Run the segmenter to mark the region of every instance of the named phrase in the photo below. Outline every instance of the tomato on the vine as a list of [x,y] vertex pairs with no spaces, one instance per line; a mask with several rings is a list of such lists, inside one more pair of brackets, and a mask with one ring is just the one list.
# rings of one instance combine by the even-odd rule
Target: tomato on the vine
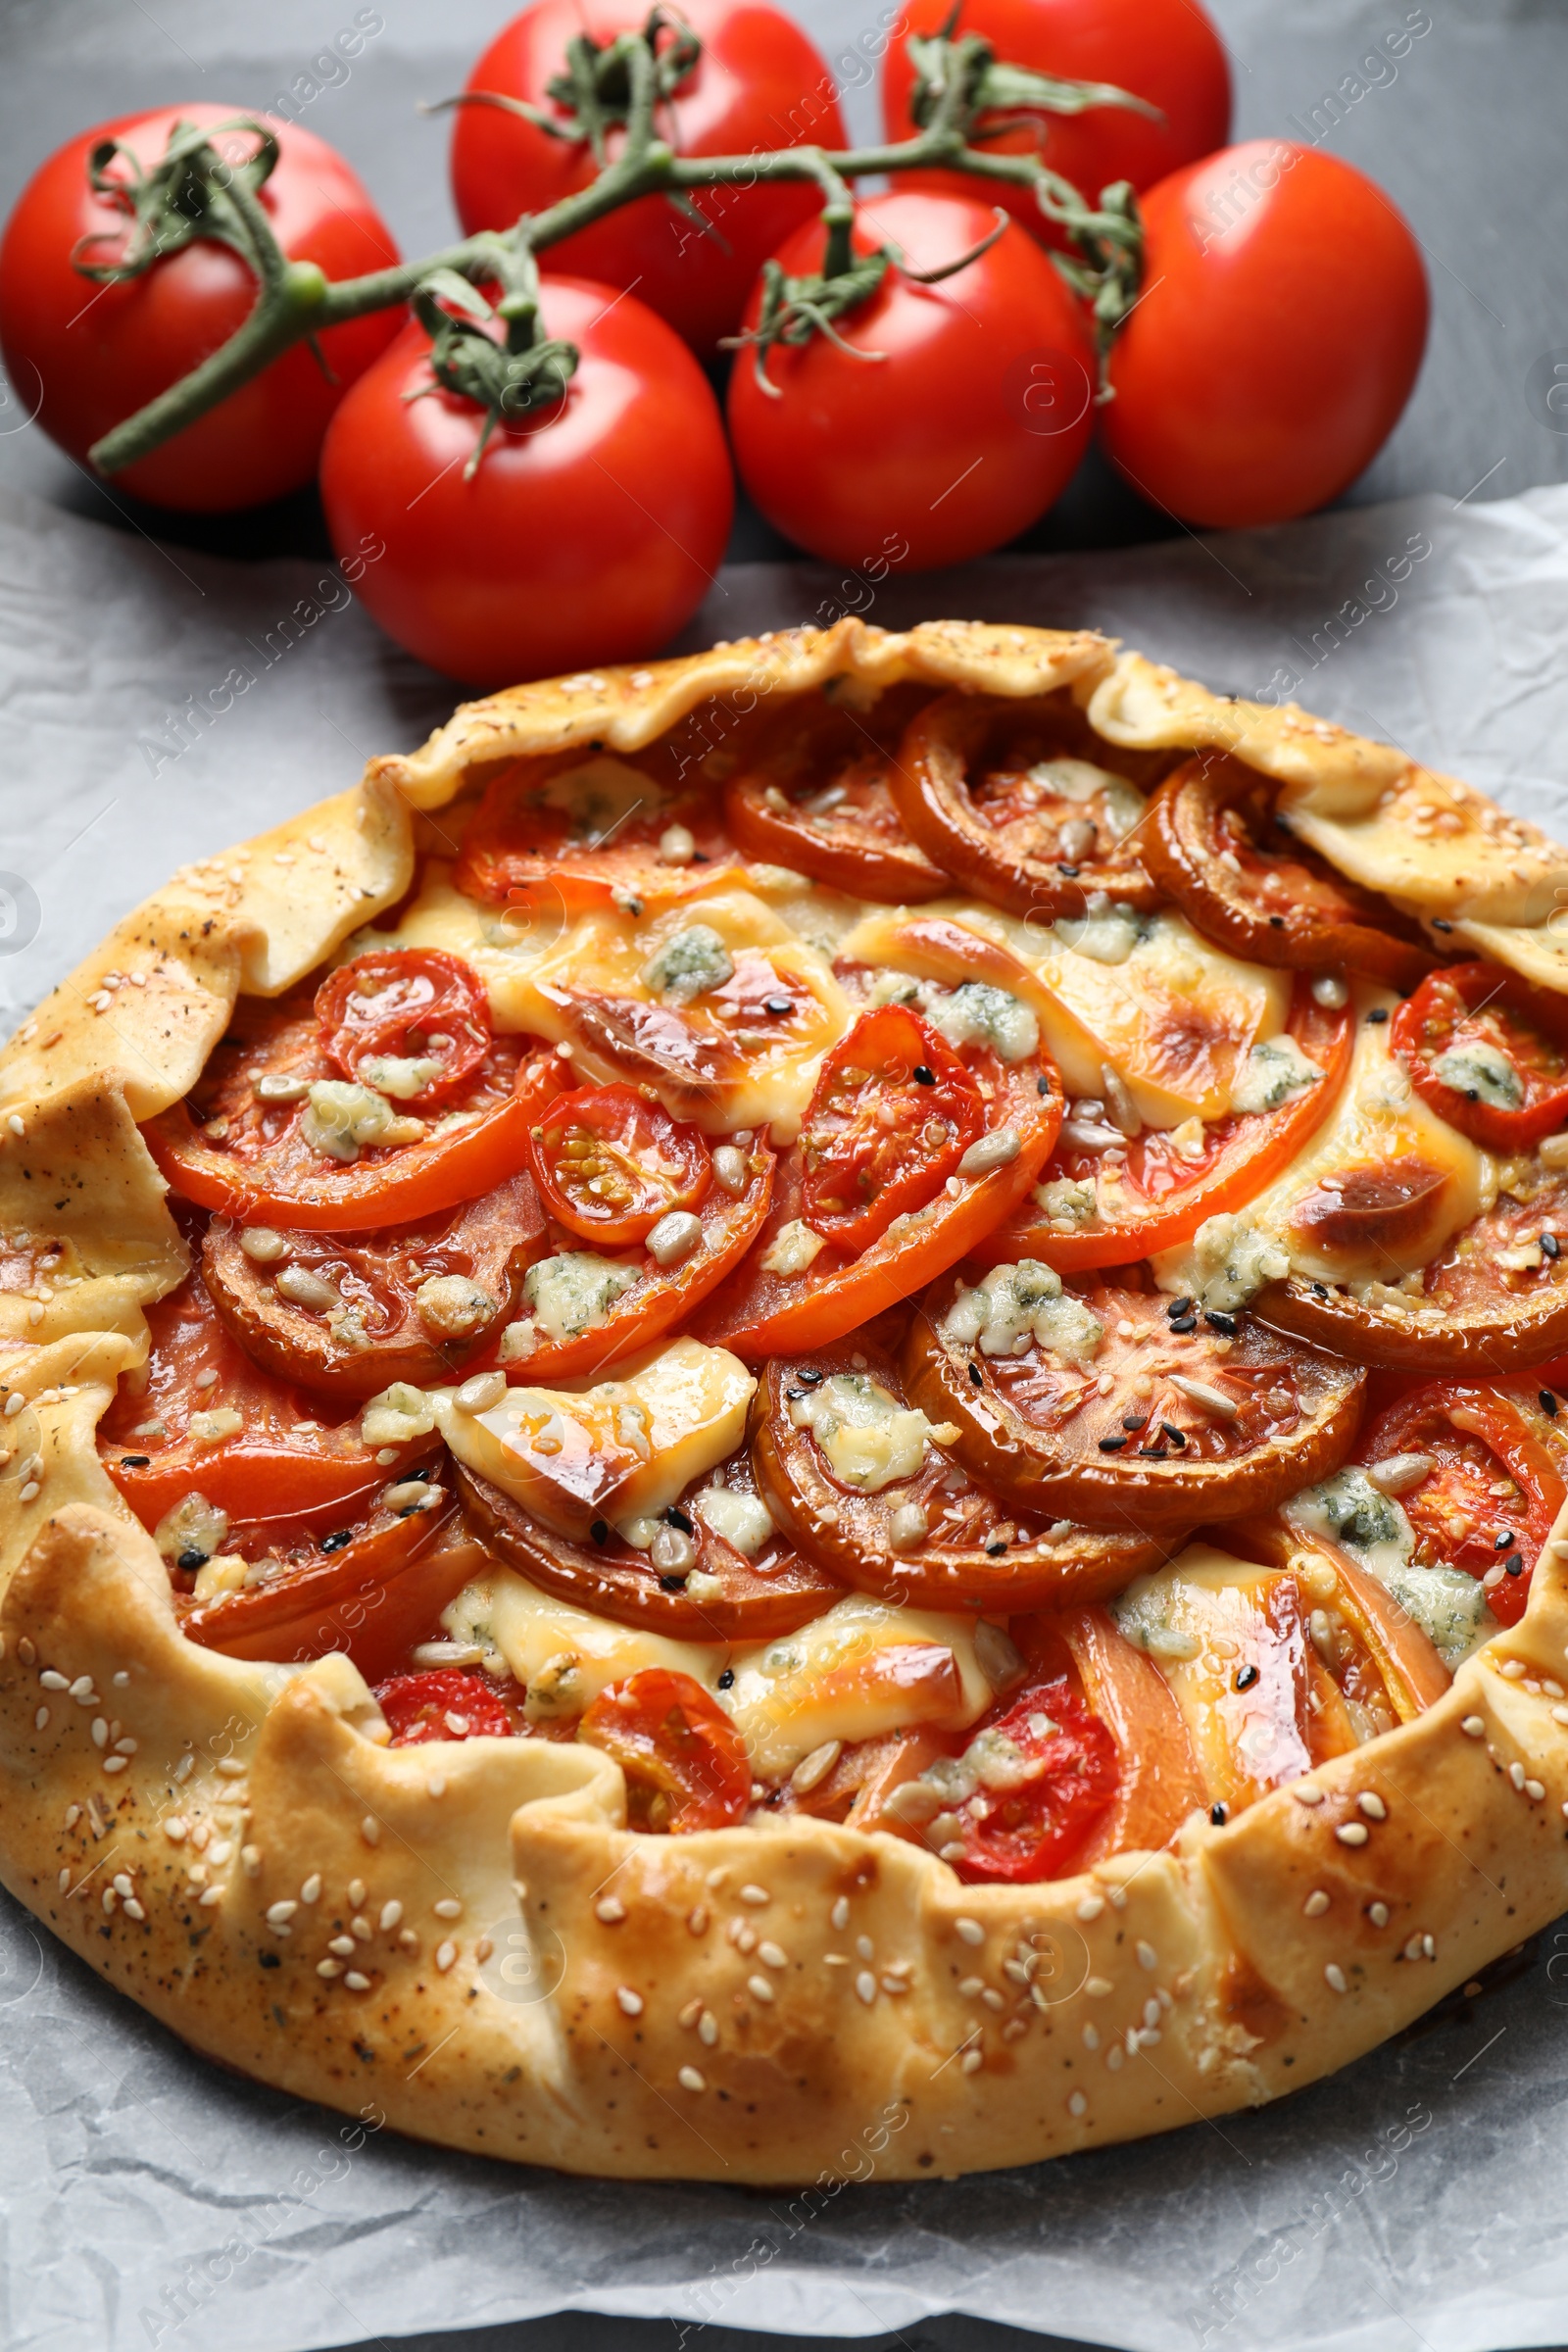
[[496,685],[643,656],[660,648],[696,610],[723,556],[733,506],[733,485],[718,407],[696,360],[667,325],[633,296],[564,276],[543,282],[543,331],[575,346],[581,359],[561,400],[496,425],[470,477],[468,466],[488,419],[478,404],[433,384],[426,331],[414,321],[342,402],[321,455],[320,487],[334,548],[353,550],[371,532],[387,551],[365,574],[359,591],[376,620],[405,650],[467,684]]
[[[167,254],[127,282],[99,284],[73,266],[74,256],[100,267],[120,259],[129,224],[127,210],[89,186],[88,160],[99,141],[118,138],[146,172],[161,159],[176,124],[216,129],[243,112],[205,101],[118,118],[73,137],[42,165],[17,202],[0,248],[0,347],[18,402],[78,462],[105,433],[195,368],[241,325],[257,301],[257,278],[237,252],[207,238]],[[117,486],[173,510],[219,514],[278,498],[312,479],[326,425],[349,385],[383,351],[397,330],[397,312],[382,310],[324,331],[318,358],[301,342],[209,412],[114,477]],[[307,129],[261,115],[280,144],[277,163],[257,198],[288,259],[315,263],[333,281],[395,266],[399,251],[359,177],[330,146]],[[214,142],[226,163],[246,161],[257,152],[256,133],[231,129]],[[117,157],[109,175],[122,178],[130,167]]]
[[[737,465],[749,494],[774,526],[815,555],[884,573],[957,563],[998,546],[1031,524],[1064,488],[1091,437],[1096,363],[1084,313],[1039,246],[1010,221],[992,248],[937,284],[917,284],[892,262],[874,293],[801,345],[777,343],[766,353],[764,390],[752,349],[739,352],[728,389],[728,417]],[[941,270],[980,244],[998,225],[991,203],[911,192],[868,199],[858,206],[853,244],[859,256],[897,245],[916,270]],[[797,230],[775,257],[789,277],[807,277],[823,264],[825,233],[819,219]],[[746,307],[745,328],[755,329],[762,303],[760,284]]]
[[[992,118],[981,118],[988,154],[1036,154],[1093,203],[1108,183],[1126,178],[1140,191],[1222,145],[1230,132],[1231,83],[1225,49],[1210,19],[1197,0],[967,0],[954,35],[984,34],[1000,59],[1043,74],[1114,85],[1157,109],[1156,116],[1118,106],[1093,107],[1078,115],[1057,115],[1021,108],[1006,109],[1007,129],[991,129]],[[931,36],[951,18],[951,0],[911,0],[883,65],[883,118],[890,140],[907,138],[915,129],[910,105],[915,75],[905,35]],[[1046,220],[1030,191],[996,185],[996,198],[1047,244],[1062,245],[1063,234]],[[972,194],[976,183],[964,174],[934,172],[901,176],[899,183]]]
[[1134,490],[1189,523],[1232,527],[1288,519],[1318,508],[1344,491],[1371,463],[1402,412],[1421,365],[1430,298],[1419,247],[1399,211],[1365,175],[1334,156],[1276,140],[1256,140],[1227,149],[1167,177],[1144,199],[1144,292],[1111,345],[1108,373],[1113,396],[1100,411],[1102,445]]
[[[690,192],[691,214],[656,195],[623,207],[540,255],[545,270],[592,277],[635,292],[697,349],[709,353],[733,328],[760,265],[819,203],[810,182],[755,183],[748,188],[716,187]],[[827,65],[802,28],[781,11],[751,0],[683,0],[675,16],[701,39],[700,56],[658,111],[658,131],[681,156],[743,155],[807,142],[832,149],[847,142]],[[588,140],[555,136],[507,111],[471,104],[457,113],[451,164],[455,202],[466,232],[510,228],[521,214],[542,212],[590,184],[599,168]],[[647,0],[541,0],[508,24],[476,63],[466,87],[525,100],[564,124],[570,113],[548,88],[565,66],[568,41],[585,34],[600,48],[648,24]],[[612,127],[604,143],[611,162],[622,151],[624,133]],[[659,45],[667,54],[677,30],[666,21]]]

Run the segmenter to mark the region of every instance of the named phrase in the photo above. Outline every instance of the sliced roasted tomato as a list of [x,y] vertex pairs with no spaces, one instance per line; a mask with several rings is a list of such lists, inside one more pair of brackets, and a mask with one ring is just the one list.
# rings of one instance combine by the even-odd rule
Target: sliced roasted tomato
[[[1144,795],[1128,775],[1103,764],[1113,754],[1096,738],[1087,746],[1085,724],[1064,694],[1025,701],[955,693],[928,704],[912,718],[888,776],[893,799],[906,831],[934,862],[988,901],[1021,915],[1082,915],[1088,896],[1103,892],[1112,900],[1146,909],[1161,896],[1132,844],[1143,836]],[[1146,754],[1132,762],[1146,778],[1156,772]]]
[[851,1249],[823,1239],[811,1220],[805,1156],[799,1142],[782,1161],[769,1217],[747,1259],[705,1308],[695,1335],[757,1361],[769,1355],[821,1347],[860,1327],[973,1250],[1017,1204],[1054,1143],[1061,1121],[1062,1097],[1051,1063],[1036,1053],[1005,1063],[987,1048],[970,1047],[960,1056],[984,1107],[985,1131],[919,1208],[905,1208],[866,1246]]
[[986,1107],[975,1080],[954,1050],[928,1022],[903,1006],[888,1005],[862,1015],[826,1056],[799,1137],[806,1220],[812,1232],[844,1250],[860,1250],[881,1237],[896,1217],[927,1206],[984,1130]]
[[1289,1504],[1283,1512],[1233,1524],[1225,1530],[1227,1544],[1247,1559],[1289,1569],[1298,1588],[1312,1650],[1306,1661],[1312,1692],[1302,1736],[1314,1761],[1360,1744],[1417,1716],[1448,1690],[1450,1668],[1394,1590],[1341,1543],[1327,1540]]
[[1152,1658],[1124,1637],[1105,1608],[1094,1606],[1072,1610],[1057,1619],[1013,1626],[1012,1635],[1027,1656],[1035,1652],[1042,1624],[1049,1624],[1069,1651],[1087,1706],[1111,1734],[1121,1770],[1114,1802],[1096,1828],[1080,1860],[1082,1867],[1122,1852],[1157,1850],[1168,1844],[1195,1811],[1207,1810],[1209,1800],[1185,1721],[1170,1689]]
[[123,1376],[98,1432],[103,1466],[137,1518],[152,1532],[192,1495],[210,1506],[212,1538],[175,1547],[170,1532],[171,1558],[191,1551],[190,1573],[244,1535],[289,1541],[339,1531],[369,1508],[373,1496],[438,1446],[433,1436],[394,1449],[386,1463],[363,1443],[355,1420],[322,1426],[322,1404],[250,1361],[217,1315],[200,1275],[193,1272],[173,1294],[147,1309],[152,1348],[146,1365]]
[[1190,1303],[1128,1288],[1065,1292],[1051,1269],[1027,1263],[993,1269],[975,1289],[951,1274],[932,1288],[911,1323],[903,1360],[907,1393],[932,1421],[955,1425],[954,1447],[964,1467],[1022,1509],[1073,1515],[1088,1524],[1156,1533],[1264,1508],[1335,1468],[1347,1455],[1359,1420],[1366,1374],[1242,1318],[1209,1315],[1199,1329]]
[[1414,1390],[1379,1417],[1355,1450],[1376,1486],[1396,1498],[1416,1534],[1415,1564],[1459,1567],[1482,1582],[1494,1616],[1513,1625],[1523,1614],[1536,1562],[1565,1498],[1563,1445],[1532,1390],[1437,1383]]
[[607,906],[637,914],[698,893],[710,885],[715,867],[735,862],[713,793],[685,773],[710,749],[692,722],[642,753],[611,756],[590,748],[505,761],[488,780],[480,805],[468,823],[454,873],[456,888],[484,904],[549,907],[570,914]]
[[[965,1881],[1037,1882],[1060,1875],[1073,1863],[1114,1803],[1121,1774],[1111,1731],[1089,1710],[1073,1681],[1064,1677],[1032,1682],[982,1721],[958,1764],[968,1766],[975,1785],[954,1807],[951,1830],[938,1849]],[[951,1825],[938,1815],[939,1835]]]
[[1476,962],[1430,973],[1412,997],[1395,1010],[1390,1033],[1391,1051],[1402,1056],[1418,1093],[1449,1124],[1489,1150],[1507,1154],[1525,1151],[1568,1123],[1568,1002],[1490,963]]
[[468,1523],[482,1543],[536,1586],[582,1609],[674,1639],[738,1644],[766,1642],[793,1631],[844,1597],[842,1582],[797,1547],[760,1495],[749,1459],[743,1453],[724,1466],[722,1486],[707,1474],[653,1523],[631,1530],[643,1539],[636,1546],[603,1521],[604,1543],[577,1543],[549,1528],[495,1485],[459,1464],[456,1479]]
[[626,1779],[630,1826],[640,1831],[678,1833],[731,1827],[743,1820],[751,1804],[752,1767],[737,1727],[708,1691],[691,1677],[664,1668],[649,1668],[604,1690],[583,1714],[577,1738],[603,1749],[621,1767]]
[[899,815],[888,779],[907,721],[929,689],[895,686],[864,710],[820,695],[792,700],[761,734],[743,769],[725,787],[725,810],[731,836],[748,856],[792,868],[851,896],[891,904],[916,904],[953,890],[952,880],[912,842]]
[[416,1642],[437,1631],[441,1614],[481,1564],[471,1544],[454,1540],[454,1517],[412,1504],[377,1503],[362,1523],[307,1544],[262,1553],[247,1564],[246,1582],[201,1599],[176,1592],[176,1610],[186,1639],[230,1656],[300,1662],[342,1649],[369,1680],[389,1674]]
[[1193,1133],[1144,1128],[1130,1139],[1104,1127],[1092,1133],[1079,1121],[1068,1122],[1029,1200],[974,1252],[979,1263],[1001,1263],[1033,1257],[1065,1272],[1130,1264],[1190,1240],[1208,1217],[1242,1207],[1293,1160],[1332,1108],[1348,1073],[1354,1039],[1354,1013],[1348,1003],[1339,1009],[1318,1004],[1304,976],[1296,983],[1285,1035],[1321,1078],[1302,1084],[1302,1071],[1280,1062],[1281,1099],[1272,1108],[1228,1112]]
[[[1267,1321],[1371,1367],[1487,1379],[1544,1365],[1568,1350],[1568,1171],[1533,1156],[1502,1171],[1504,1184],[1492,1206],[1457,1233],[1407,1286],[1372,1282],[1351,1290],[1294,1276],[1259,1293],[1253,1307]],[[1347,1186],[1325,1205],[1325,1214],[1375,1217],[1420,1213],[1424,1197],[1442,1178],[1419,1161],[1397,1165],[1375,1178],[1389,1197],[1382,1206],[1369,1189]]]
[[502,1336],[498,1359],[510,1378],[531,1384],[600,1370],[671,1331],[741,1264],[765,1223],[773,1189],[776,1159],[764,1140],[754,1137],[721,1159],[721,1179],[713,1183],[696,1211],[673,1211],[650,1236],[648,1245],[610,1257],[576,1248],[576,1235],[551,1229],[552,1253],[536,1257],[523,1280],[523,1313]]
[[383,949],[362,956],[333,972],[317,992],[316,1008],[322,1051],[342,1077],[356,1079],[391,1098],[407,1112],[422,1114],[447,1102],[458,1087],[479,1070],[492,1041],[488,995],[476,972],[460,958],[439,949]]
[[1207,752],[1177,768],[1154,797],[1140,840],[1142,859],[1156,882],[1204,935],[1248,961],[1322,973],[1349,971],[1399,989],[1413,988],[1436,959],[1415,926],[1375,894],[1348,883],[1285,830],[1274,815],[1279,784],[1235,758]]
[[701,1130],[673,1120],[659,1102],[624,1084],[570,1092],[557,1098],[531,1135],[530,1160],[536,1180],[552,1215],[572,1234],[615,1249],[642,1242],[667,1212],[697,1208],[712,1184],[712,1162]]
[[975,1483],[908,1403],[897,1364],[860,1335],[855,1341],[769,1362],[753,1404],[753,1452],[760,1491],[800,1550],[842,1583],[901,1605],[997,1615],[1054,1607],[1112,1592],[1166,1556],[1168,1545],[1151,1537],[1087,1529],[1048,1515],[1021,1514]]
[[517,1303],[523,1274],[545,1246],[546,1222],[530,1178],[519,1173],[478,1200],[403,1230],[356,1239],[212,1220],[202,1243],[203,1276],[213,1302],[249,1356],[288,1382],[346,1398],[367,1398],[398,1381],[423,1386],[448,1379],[500,1333]]
[[390,1743],[393,1747],[488,1736],[511,1737],[515,1728],[496,1683],[483,1673],[450,1667],[397,1675],[378,1685],[375,1694],[392,1735]]
[[244,1223],[326,1233],[367,1232],[418,1221],[491,1191],[525,1163],[529,1130],[560,1084],[560,1061],[532,1056],[527,1040],[494,1039],[477,1067],[453,1091],[446,1110],[428,1123],[407,1113],[387,1097],[339,1076],[322,1050],[315,1007],[299,998],[276,1004],[242,999],[190,1098],[147,1122],[142,1132],[163,1174],[181,1197]]

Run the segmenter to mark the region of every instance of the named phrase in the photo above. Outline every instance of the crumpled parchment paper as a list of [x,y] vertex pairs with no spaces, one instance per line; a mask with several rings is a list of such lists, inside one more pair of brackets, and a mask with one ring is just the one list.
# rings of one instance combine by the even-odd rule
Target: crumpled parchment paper
[[[12,2352],[223,2345],[226,2352],[285,2352],[577,2308],[733,2327],[867,2336],[947,2310],[1145,2351],[1332,2352],[1413,2343],[1455,2352],[1568,2340],[1568,1928],[1542,1936],[1469,2001],[1457,1994],[1412,2033],[1340,2076],[1261,2112],[1051,2165],[950,2183],[882,2184],[865,2139],[846,2143],[857,2184],[796,2195],[578,2181],[443,2153],[251,2085],[192,2056],[0,1896],[0,2339]],[[453,690],[388,648],[333,567],[291,561],[242,566],[155,547],[13,495],[0,501],[0,1006],[8,1025],[166,872],[352,781],[365,755],[414,743],[451,707]],[[949,613],[1102,627],[1226,690],[1288,699],[1397,743],[1558,829],[1568,822],[1568,487],[1485,507],[1427,497],[1219,540],[1081,557],[993,560],[954,574],[900,583],[808,565],[734,567],[717,581],[687,644],[858,611],[881,624]]]

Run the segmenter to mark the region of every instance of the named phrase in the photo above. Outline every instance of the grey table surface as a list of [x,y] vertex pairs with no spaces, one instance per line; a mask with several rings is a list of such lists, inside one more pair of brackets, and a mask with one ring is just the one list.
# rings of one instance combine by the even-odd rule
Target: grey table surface
[[[1414,397],[1393,439],[1348,497],[1356,505],[1427,490],[1483,502],[1568,476],[1568,416],[1554,417],[1544,397],[1556,361],[1568,362],[1568,265],[1563,256],[1559,110],[1568,82],[1568,14],[1556,0],[1213,0],[1234,67],[1237,135],[1307,136],[1370,172],[1405,211],[1427,255],[1435,304],[1429,355]],[[345,0],[9,0],[0,16],[0,214],[52,148],[88,122],[195,96],[256,109],[289,86],[352,13]],[[407,253],[435,247],[452,232],[443,125],[417,117],[414,102],[455,88],[501,18],[493,0],[380,0],[384,24],[342,82],[312,100],[302,120],[340,148],[364,174]],[[310,494],[234,522],[166,518],[93,483],[26,423],[26,406],[11,391],[0,414],[0,484],[126,531],[237,556],[325,552],[318,512]],[[577,2314],[472,2331],[402,2338],[418,2352],[662,2352],[702,2332],[706,2352],[757,2352],[787,2339],[725,2328]],[[1058,508],[1020,544],[1040,551],[1137,544],[1180,528],[1121,488],[1092,457]],[[847,88],[852,134],[874,132],[874,94],[860,40],[881,12],[875,0],[795,0],[795,9],[833,60]],[[926,2352],[1076,2352],[1060,2339],[955,2317],[849,2344]],[[731,560],[774,561],[788,552],[753,513],[740,514]],[[1416,34],[1396,71],[1361,72],[1361,61],[1403,25]],[[6,790],[29,798],[37,781],[12,778]],[[1390,2343],[1408,2333],[1391,2315]]]

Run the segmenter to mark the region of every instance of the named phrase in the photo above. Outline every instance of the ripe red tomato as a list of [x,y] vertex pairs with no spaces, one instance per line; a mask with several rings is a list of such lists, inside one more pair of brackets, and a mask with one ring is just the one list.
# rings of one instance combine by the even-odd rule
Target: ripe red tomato
[[[203,102],[116,119],[72,138],[39,169],[17,203],[0,245],[0,348],[18,399],[68,453],[80,462],[101,436],[188,372],[235,332],[254,305],[256,278],[238,255],[215,241],[192,242],[122,284],[100,284],[72,267],[78,239],[95,238],[84,258],[97,265],[117,259],[127,216],[88,187],[87,158],[96,142],[111,135],[126,142],[145,171],[162,157],[174,123],[216,127],[243,111]],[[113,477],[116,485],[146,499],[185,512],[227,512],[283,496],[312,479],[326,424],[348,386],[384,349],[397,329],[397,313],[384,311],[330,329],[320,339],[329,373],[302,343],[156,451]],[[259,199],[289,259],[313,261],[334,281],[396,264],[399,251],[359,178],[328,145],[309,131],[263,115],[280,142],[279,159]],[[238,162],[255,154],[254,134],[230,133],[216,142],[223,158]]]
[[1235,527],[1286,519],[1318,508],[1346,489],[1373,459],[1401,413],[1420,367],[1430,311],[1427,279],[1419,249],[1399,211],[1365,175],[1333,156],[1280,141],[1257,140],[1236,146],[1166,178],[1145,198],[1145,292],[1113,345],[1108,373],[1115,396],[1100,413],[1103,446],[1135,490],[1190,523]]
[[[488,995],[476,972],[459,957],[439,949],[389,949],[372,952],[333,971],[318,991],[315,1007],[322,1053],[346,1079],[359,1079],[393,1094],[407,1112],[421,1115],[446,1099],[484,1062],[492,1042]],[[419,1065],[407,1070],[372,1065],[405,1061]]]
[[[717,233],[709,234],[662,197],[645,197],[541,255],[542,266],[632,289],[700,351],[709,352],[733,328],[760,265],[820,201],[807,183],[701,190],[690,198]],[[659,113],[659,130],[682,156],[743,154],[808,142],[834,149],[847,143],[831,74],[810,40],[787,15],[752,0],[685,0],[677,13],[703,42],[700,59]],[[455,201],[466,232],[510,227],[523,212],[539,212],[589,184],[597,169],[589,144],[556,138],[498,109],[466,106],[458,112],[451,164]],[[551,98],[546,84],[564,70],[568,39],[584,31],[601,47],[647,23],[646,0],[541,0],[508,24],[474,67],[466,87],[520,97],[564,121],[568,111]],[[622,133],[612,130],[606,143],[612,161],[620,153]]]
[[[893,266],[872,297],[835,322],[850,354],[819,333],[801,346],[774,345],[765,365],[778,399],[760,389],[750,350],[739,353],[728,392],[728,418],[739,471],[755,504],[787,536],[818,556],[884,573],[956,563],[992,549],[1025,528],[1058,496],[1092,434],[1095,360],[1083,311],[1037,244],[1011,223],[989,252],[933,287],[913,283]],[[854,244],[863,254],[892,241],[921,270],[944,266],[976,244],[996,226],[990,203],[918,193],[895,193],[858,206]],[[776,257],[791,277],[820,267],[825,234],[818,219],[796,232]],[[757,323],[760,285],[747,305],[746,324]]]
[[638,300],[578,279],[554,278],[543,284],[543,331],[576,345],[582,361],[562,401],[517,423],[498,424],[471,478],[465,473],[486,419],[475,403],[430,387],[429,338],[415,321],[351,390],[337,414],[323,449],[319,482],[334,548],[347,552],[379,536],[387,553],[365,571],[359,593],[386,632],[417,658],[470,685],[493,686],[645,655],[664,644],[697,608],[722,558],[732,514],[733,484],[717,404],[696,361],[672,331]]
[[485,1675],[450,1668],[397,1674],[378,1686],[376,1695],[392,1735],[390,1743],[393,1747],[488,1736],[511,1737],[514,1729],[495,1684]]
[[889,1005],[862,1015],[825,1057],[800,1136],[807,1222],[839,1249],[860,1251],[883,1235],[896,1217],[923,1206],[936,1195],[985,1126],[985,1105],[973,1078],[943,1036],[926,1021],[904,1007]]
[[713,1164],[701,1130],[671,1118],[662,1105],[625,1084],[558,1095],[530,1137],[530,1165],[548,1211],[572,1234],[607,1247],[621,1248],[643,1241],[666,1213],[695,1208],[710,1191]]
[[[1111,83],[1160,109],[1160,122],[1127,108],[1093,108],[1076,117],[1027,113],[1020,126],[986,140],[988,153],[1034,153],[1093,202],[1109,182],[1128,178],[1139,191],[1222,145],[1230,132],[1231,83],[1225,49],[1199,0],[966,0],[957,34],[982,33],[993,43],[1000,60],[1055,76]],[[906,138],[915,128],[908,107],[914,74],[903,36],[889,48],[883,71],[883,113],[889,138]],[[1045,242],[1060,246],[1063,234],[1044,219],[1031,192],[998,187],[994,194]],[[938,30],[951,13],[951,0],[913,0],[902,19],[907,32],[926,36]],[[972,192],[975,183],[958,174],[932,172],[900,182]]]

